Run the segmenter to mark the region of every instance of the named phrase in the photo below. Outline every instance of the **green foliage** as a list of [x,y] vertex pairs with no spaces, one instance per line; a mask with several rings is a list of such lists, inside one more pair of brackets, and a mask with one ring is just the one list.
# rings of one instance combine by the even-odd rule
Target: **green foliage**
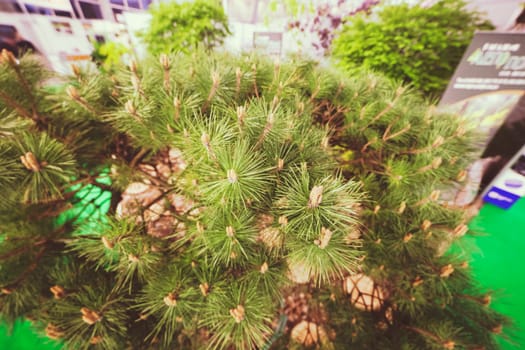
[[390,77],[406,83],[410,83],[419,90],[433,97],[439,97],[446,87],[449,80],[476,30],[490,30],[494,27],[477,12],[466,8],[466,3],[462,0],[441,0],[428,7],[404,4],[384,6],[371,16],[359,15],[348,20],[334,41],[332,54],[342,68],[351,71],[364,67],[381,72]]
[[150,52],[157,55],[163,53],[170,53],[182,51],[186,52],[190,51],[199,46],[210,49],[221,44],[226,36],[230,34],[228,26],[228,21],[223,9],[217,2],[209,0],[199,0],[195,1],[178,3],[174,1],[168,2],[161,2],[154,6],[150,7],[150,12],[152,16],[149,28],[144,33],[140,33]]
[[[291,348],[346,349],[434,349],[452,347],[497,349],[495,336],[508,321],[488,307],[486,291],[479,291],[460,255],[444,254],[449,244],[464,235],[465,212],[439,201],[439,194],[459,186],[471,152],[475,149],[475,134],[457,117],[433,111],[417,93],[381,76],[360,71],[350,77],[308,61],[297,60],[280,64],[259,57],[198,53],[173,55],[117,69],[114,74],[78,70],[53,92],[26,75],[34,73],[43,79],[48,76],[29,56],[13,62],[4,52],[0,70],[0,121],[18,124],[0,134],[0,171],[7,199],[0,208],[0,314],[7,323],[26,316],[51,339],[60,339],[67,348],[136,349],[278,349]],[[373,303],[352,291],[352,279],[367,275],[375,289]],[[28,187],[33,195],[23,198]],[[96,210],[107,206],[106,215]]]
[[98,66],[107,71],[110,71],[121,62],[122,56],[130,52],[130,49],[121,43],[109,41],[110,42],[100,43],[95,41],[93,44],[94,49],[91,55],[92,59]]

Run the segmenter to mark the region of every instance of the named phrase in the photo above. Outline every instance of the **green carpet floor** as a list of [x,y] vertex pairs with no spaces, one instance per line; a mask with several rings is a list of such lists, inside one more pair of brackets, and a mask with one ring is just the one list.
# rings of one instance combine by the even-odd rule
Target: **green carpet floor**
[[[525,349],[525,264],[522,259],[525,254],[525,199],[522,199],[510,209],[506,211],[490,205],[485,205],[476,219],[471,223],[471,227],[482,234],[477,236],[466,238],[463,243],[466,247],[477,246],[470,259],[472,268],[477,279],[485,287],[495,291],[492,306],[497,310],[511,317],[514,321],[514,328],[508,331],[513,341],[502,340],[502,349],[506,350]],[[60,349],[59,345],[32,333],[29,324],[20,322],[16,324],[12,332],[8,334],[6,327],[0,327],[0,350],[51,350]]]

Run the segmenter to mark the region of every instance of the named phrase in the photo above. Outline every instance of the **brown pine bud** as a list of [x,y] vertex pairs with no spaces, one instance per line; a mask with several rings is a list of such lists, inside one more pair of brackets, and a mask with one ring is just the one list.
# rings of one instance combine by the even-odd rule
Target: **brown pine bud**
[[12,293],[13,291],[14,290],[8,287],[4,287],[0,290],[2,293],[3,294],[8,295]]
[[106,249],[113,249],[114,245],[113,242],[106,237],[104,236],[102,236],[101,240],[103,244]]
[[131,72],[136,73],[137,73],[137,63],[135,59],[132,59],[129,64],[129,68]]
[[1,56],[3,60],[9,64],[9,65],[14,66],[18,65],[18,62],[16,58],[11,51],[5,50],[7,49],[2,49]]
[[234,169],[229,169],[227,172],[227,178],[229,182],[230,183],[232,184],[237,182],[238,181],[238,177]]
[[443,347],[448,350],[453,350],[455,347],[455,342],[453,341],[449,340],[443,343]]
[[209,286],[207,282],[204,283],[199,285],[200,290],[202,294],[202,295],[206,297],[208,294],[209,290]]
[[283,170],[284,166],[284,159],[280,158],[278,159],[277,170],[279,171]]
[[333,232],[327,228],[323,227],[322,226],[321,231],[320,238],[317,240],[316,241],[320,249],[322,249],[326,248],[326,247],[332,238]]
[[90,344],[95,345],[100,343],[101,341],[102,343],[103,338],[100,336],[95,336],[90,339]]
[[78,91],[74,86],[70,85],[66,88],[66,94],[72,99],[77,100],[81,97],[80,96]]
[[238,106],[237,109],[237,117],[239,125],[242,127],[244,126],[246,115],[246,111],[244,106]]
[[80,68],[75,64],[71,64],[72,71],[73,73],[76,77],[80,77],[81,73]]
[[170,62],[169,57],[165,54],[161,54],[159,58],[159,61],[164,70],[169,70],[170,68]]
[[373,212],[375,213],[373,214],[377,214],[379,211],[381,207],[380,205],[376,205]]
[[32,152],[26,152],[25,155],[21,156],[20,159],[23,164],[27,169],[32,171],[35,172],[39,172],[41,168],[40,164]]
[[128,253],[128,259],[130,263],[137,263],[141,260],[135,255],[130,253],[129,255]]
[[503,329],[503,324],[502,326],[501,324],[496,326],[491,329],[491,332],[495,334],[501,334]]
[[421,226],[421,228],[423,231],[427,231],[431,226],[432,225],[431,221],[427,220],[424,220]]
[[465,170],[461,170],[458,174],[456,178],[457,181],[459,182],[463,182],[467,178],[468,172]]
[[58,285],[56,285],[51,287],[50,286],[50,290],[53,294],[55,299],[58,299],[56,300],[63,298],[66,294],[64,288]]
[[268,262],[264,262],[261,266],[260,268],[260,272],[263,274],[264,274],[268,271],[269,267],[267,263]]
[[90,325],[91,325],[101,320],[102,317],[96,312],[89,309],[83,306],[80,310],[82,314],[82,320],[86,323]]
[[308,207],[311,208],[315,208],[319,206],[321,204],[323,196],[323,187],[322,185],[320,186],[314,186],[311,191],[309,196]]
[[442,160],[443,161],[441,157],[437,157],[435,158],[434,158],[431,164],[432,168],[435,169],[440,168],[438,167],[442,164]]
[[244,320],[245,314],[245,310],[243,306],[241,305],[237,305],[237,307],[229,310],[230,314],[235,320],[236,323],[239,323]]
[[444,141],[445,141],[443,137],[444,136],[439,135],[436,139],[432,144],[431,147],[434,148],[441,147],[439,146],[443,145]]
[[453,268],[452,264],[448,264],[448,265],[443,266],[440,271],[440,276],[444,278],[446,278],[450,276],[454,271],[454,266]]
[[406,203],[404,200],[400,205],[397,212],[401,215],[405,211],[406,207]]
[[412,285],[414,288],[422,284],[425,281],[419,276],[417,276],[412,283]]
[[234,237],[235,231],[233,227],[231,226],[227,226],[226,229],[226,235],[231,238]]
[[278,223],[282,226],[284,227],[285,226],[288,224],[288,220],[286,216],[283,215],[278,218]]
[[455,228],[453,232],[454,236],[459,237],[463,236],[467,233],[469,229],[467,225],[463,224],[460,224]]
[[482,305],[487,306],[489,306],[491,302],[491,295],[488,294],[484,296],[483,297],[481,300]]
[[50,323],[48,323],[45,329],[46,336],[54,340],[58,340],[62,338],[63,338],[64,334],[58,327]]
[[435,191],[431,191],[433,192],[431,193],[429,198],[433,201],[437,201],[439,199],[440,195],[440,191],[438,190],[433,190]]
[[170,292],[167,296],[165,296],[163,300],[166,305],[170,307],[176,306],[177,305],[177,301],[176,297],[174,293]]
[[413,235],[414,234],[408,233],[404,236],[403,240],[406,244],[407,243],[412,239]]
[[127,113],[134,115],[136,114],[136,108],[135,108],[132,100],[128,100],[125,104],[125,109]]

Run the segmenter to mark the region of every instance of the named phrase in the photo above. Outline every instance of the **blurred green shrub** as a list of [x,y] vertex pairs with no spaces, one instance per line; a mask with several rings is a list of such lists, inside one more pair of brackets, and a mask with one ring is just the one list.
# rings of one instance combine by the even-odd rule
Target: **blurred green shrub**
[[441,0],[428,7],[404,4],[384,6],[371,15],[362,14],[351,18],[344,25],[339,35],[334,41],[332,54],[342,67],[351,71],[362,66],[384,73],[390,77],[413,85],[424,93],[437,98],[446,88],[447,84],[476,30],[486,30],[493,29],[493,25],[478,12],[467,9],[464,0]]
[[138,34],[142,37],[151,54],[170,53],[180,51],[186,52],[200,45],[207,49],[210,49],[221,44],[226,36],[230,34],[227,17],[222,7],[216,1],[206,0],[199,0],[192,2],[178,3],[174,2],[160,3],[149,8],[152,18],[149,29],[144,32]]

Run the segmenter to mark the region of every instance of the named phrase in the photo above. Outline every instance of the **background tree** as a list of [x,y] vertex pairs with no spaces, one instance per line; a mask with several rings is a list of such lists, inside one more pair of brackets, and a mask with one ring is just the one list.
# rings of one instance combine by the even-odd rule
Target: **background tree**
[[401,4],[381,7],[371,17],[363,14],[351,18],[347,21],[334,41],[332,53],[340,66],[349,71],[364,67],[382,72],[389,77],[408,83],[432,97],[439,97],[446,87],[450,78],[472,38],[475,31],[493,29],[492,25],[477,12],[467,9],[466,4],[463,0],[439,0],[431,6]]
[[[4,51],[0,68],[0,179],[5,198],[0,209],[0,288],[0,312],[5,323],[24,316],[33,320],[35,327],[53,339],[60,339],[70,348],[204,349],[367,348],[396,349],[497,349],[494,334],[501,333],[507,321],[488,307],[491,295],[479,290],[461,256],[445,253],[449,245],[467,232],[465,212],[439,204],[441,191],[463,181],[474,134],[455,116],[434,113],[416,93],[385,78],[365,73],[350,77],[301,60],[280,64],[256,57],[220,55],[160,56],[160,60],[131,64],[113,76],[98,72],[83,72],[76,68],[61,91],[50,91],[42,85],[48,75],[30,56],[18,61]],[[94,210],[106,205],[107,215]]]
[[168,53],[182,51],[187,52],[194,49],[199,45],[207,49],[210,49],[221,44],[226,36],[230,34],[227,17],[224,12],[222,6],[215,1],[209,0],[198,0],[196,1],[178,3],[174,1],[170,2],[161,2],[150,7],[152,18],[148,29],[141,35],[150,52],[157,55],[161,53]]

